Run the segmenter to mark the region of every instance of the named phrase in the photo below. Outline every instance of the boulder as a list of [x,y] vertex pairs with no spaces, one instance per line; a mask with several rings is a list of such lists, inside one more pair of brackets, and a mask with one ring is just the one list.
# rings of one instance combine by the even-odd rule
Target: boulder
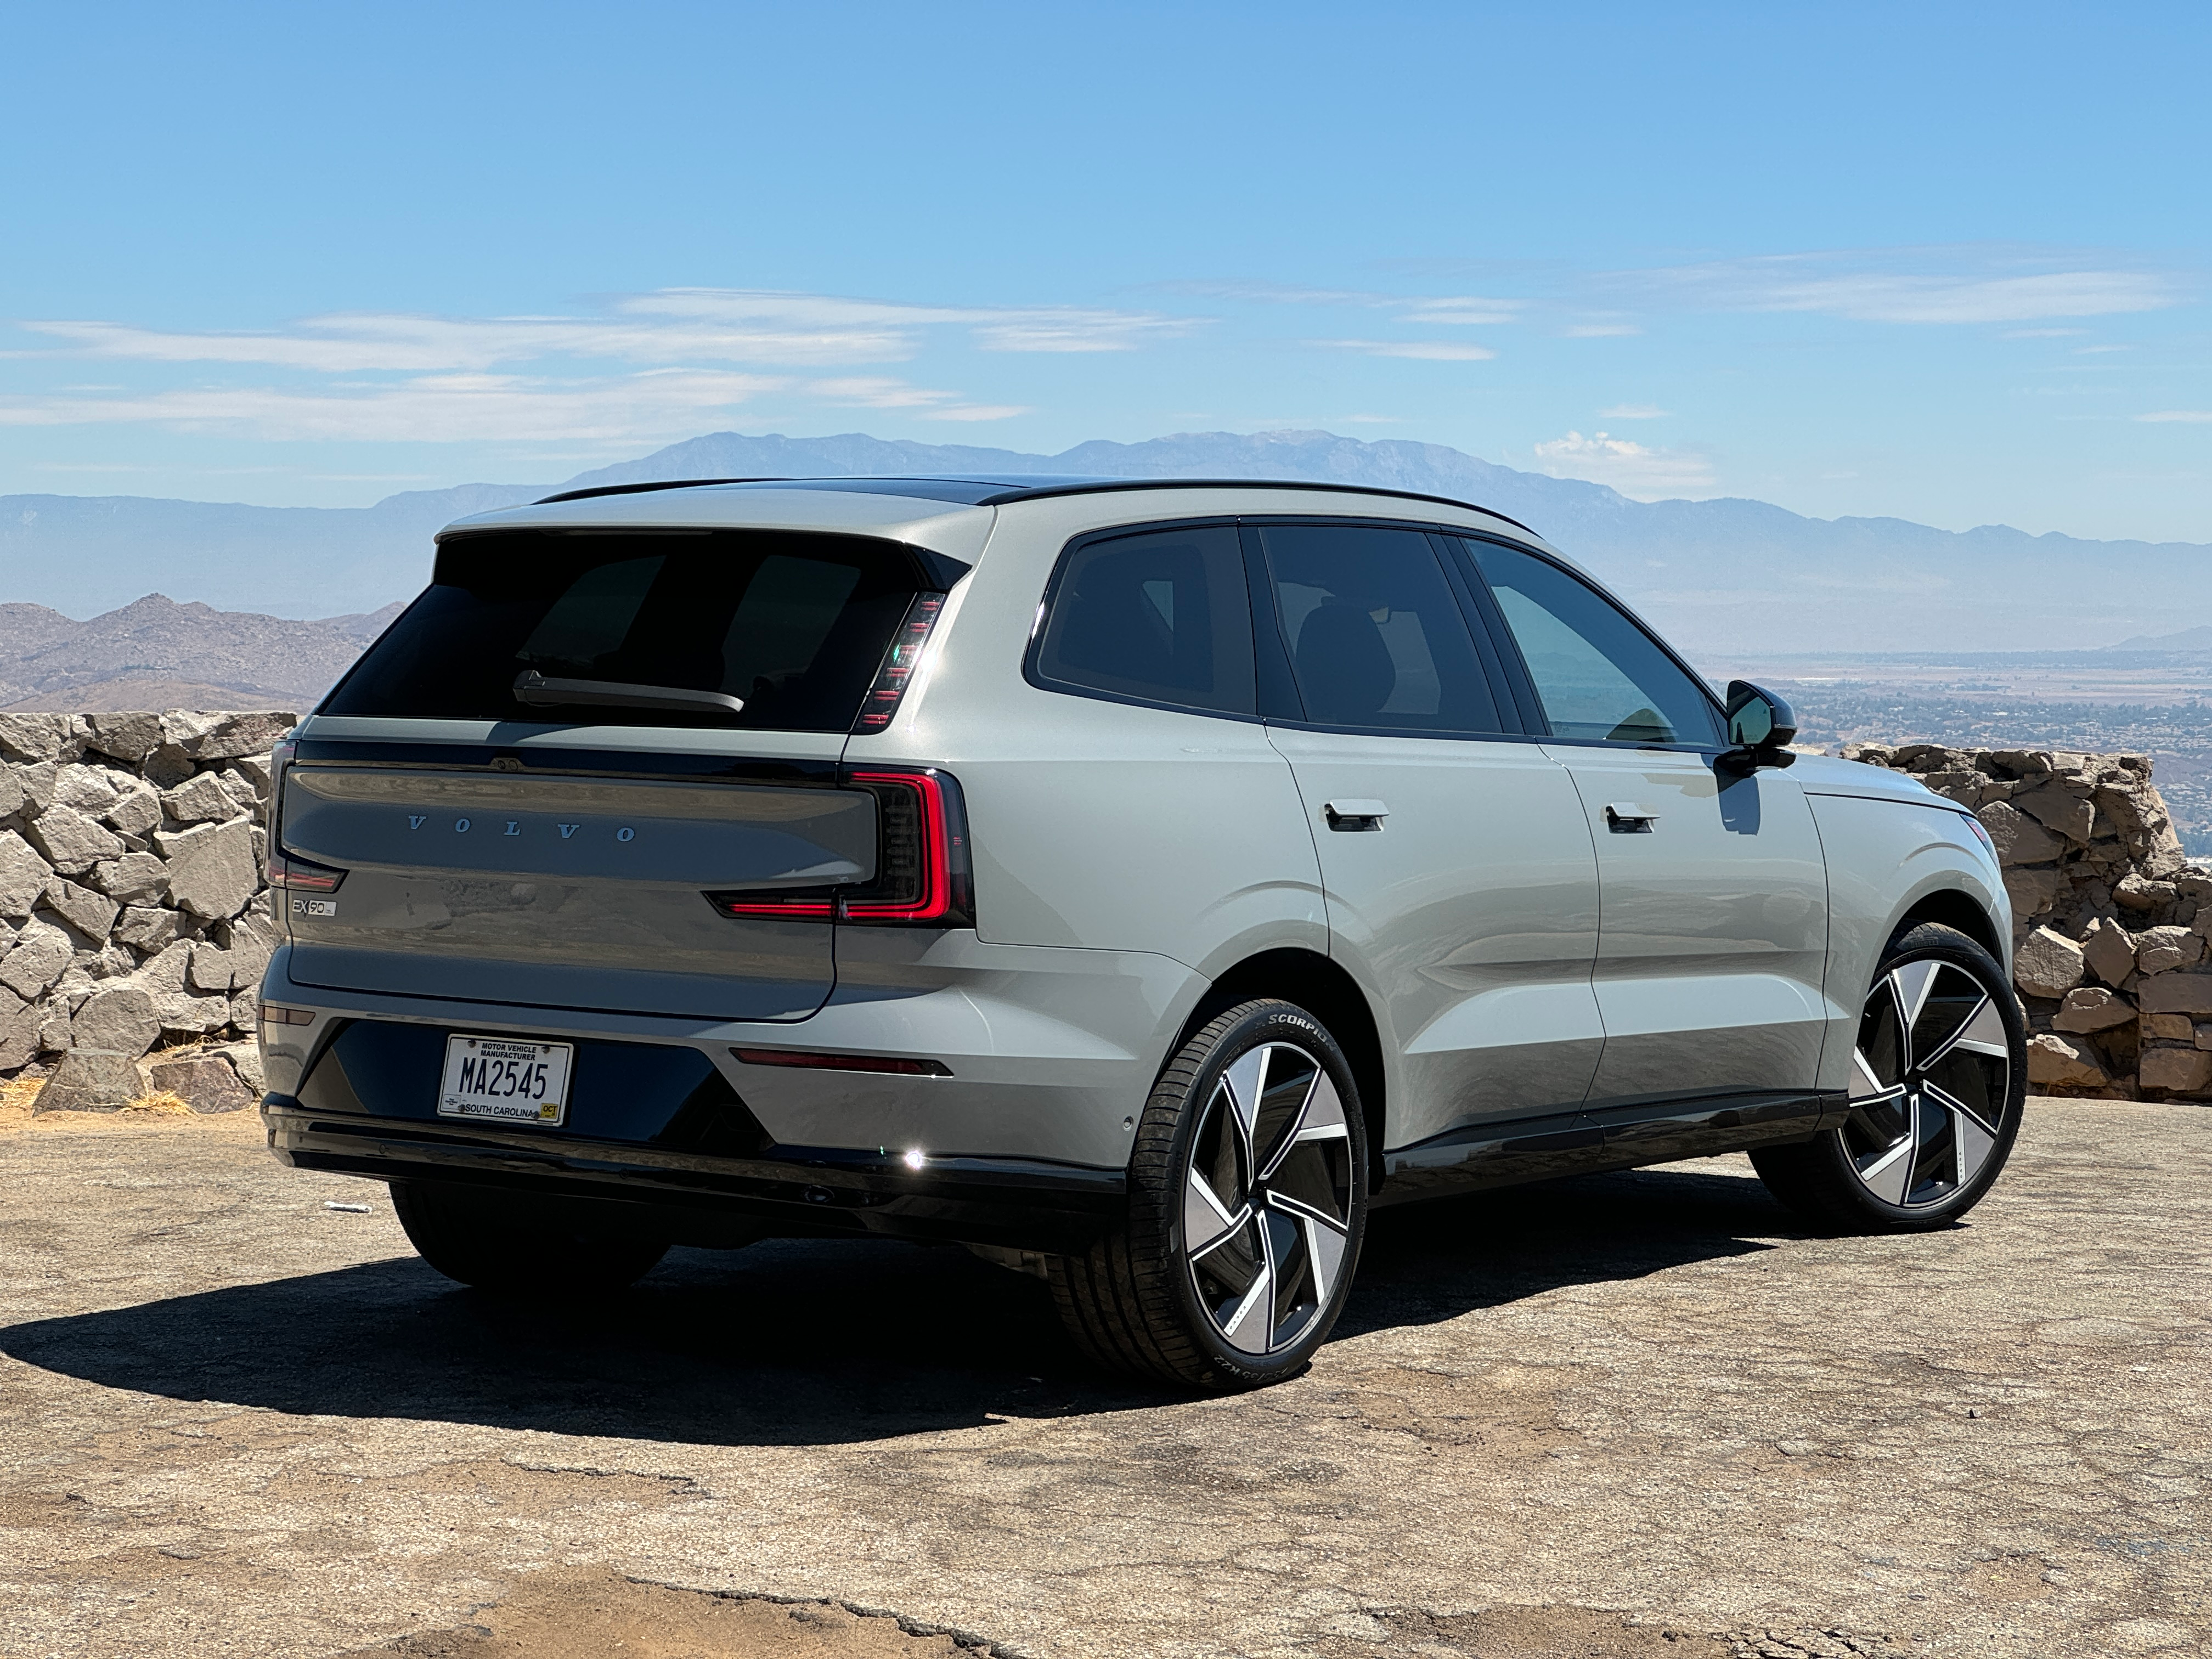
[[149,994],[136,987],[122,986],[94,992],[77,1010],[70,1022],[70,1048],[121,1052],[134,1059],[151,1049],[162,1027]]
[[27,1000],[34,1000],[61,977],[74,956],[74,945],[66,931],[42,920],[34,918],[16,937],[13,944],[0,958],[0,985]]
[[144,953],[154,954],[179,936],[180,919],[175,911],[156,906],[134,906],[124,908],[112,931],[111,939]]
[[2178,1093],[2202,1093],[2212,1084],[2212,1053],[2190,1048],[2154,1048],[2143,1051],[2139,1059],[2138,1082],[2142,1087]]
[[2099,917],[2084,933],[2081,945],[2087,967],[2106,983],[2117,987],[2136,969],[2136,944],[2131,935],[2114,921]]
[[112,1051],[74,1048],[65,1053],[31,1103],[33,1113],[63,1110],[114,1112],[141,1096],[142,1082],[134,1056]]
[[1989,832],[2002,866],[2040,864],[2055,860],[2067,848],[2064,839],[2021,811],[2009,802],[1996,802],[1978,811],[1977,817]]
[[182,1098],[195,1113],[211,1114],[239,1110],[258,1104],[258,1095],[240,1078],[227,1056],[220,1053],[204,1051],[189,1058],[157,1061],[144,1067],[147,1082],[153,1091],[169,1091]]
[[192,775],[196,769],[195,762],[178,745],[166,741],[146,757],[141,766],[142,775],[157,789],[167,789],[181,783]]
[[[2193,972],[2184,970],[2164,974],[2141,981],[2137,994],[2144,1012],[2186,1014],[2197,1017],[2212,1016],[2212,972]],[[5,960],[0,958],[0,977],[4,977]]]
[[2020,990],[2030,996],[2059,999],[2082,981],[2086,967],[2083,947],[2045,926],[2032,931],[2015,952],[2014,981]]
[[167,711],[161,716],[165,738],[196,761],[228,759],[268,753],[298,721],[291,713],[239,713],[204,714],[185,711]]
[[85,748],[135,765],[163,740],[161,716],[150,712],[94,712],[84,716],[89,734],[85,738]]
[[126,852],[118,859],[98,862],[87,875],[90,884],[111,897],[125,903],[158,899],[168,889],[169,868],[161,858],[149,852]]
[[2140,1016],[2141,1033],[2145,1039],[2178,1040],[2185,1042],[2192,1041],[2197,1029],[2188,1016],[2171,1013],[2147,1013]]
[[2028,1083],[2047,1086],[2100,1087],[2107,1085],[2111,1079],[2087,1044],[2076,1044],[2062,1036],[2046,1033],[2032,1036],[2026,1045]]
[[240,817],[226,823],[204,824],[177,834],[158,836],[155,847],[169,866],[169,899],[177,908],[207,919],[226,919],[240,913],[261,885],[250,823]]
[[[242,1082],[258,1097],[266,1091],[265,1079],[258,1042],[250,1040],[218,1045],[206,1052],[222,1054],[229,1060]],[[252,1021],[246,1022],[246,1029],[252,1029]]]
[[0,763],[0,818],[13,817],[23,809],[28,799],[27,793],[21,780],[12,769]]
[[155,790],[138,779],[128,779],[122,793],[101,816],[103,821],[122,835],[129,836],[143,836],[150,834],[161,823],[162,812],[160,798]]
[[2090,1033],[2109,1030],[2133,1022],[2136,1010],[2116,993],[2101,987],[2082,987],[2069,992],[2052,1022],[2055,1030],[2073,1033]]
[[64,806],[86,816],[97,817],[113,805],[121,791],[120,776],[106,767],[73,763],[59,766],[51,799],[52,805]]
[[2089,799],[2055,781],[2028,792],[2012,794],[2008,805],[2077,846],[2086,846],[2090,840],[2095,810]]
[[119,857],[125,848],[112,832],[73,809],[56,802],[41,811],[28,826],[26,839],[52,868],[66,875],[82,875],[98,860]]
[[2050,911],[2055,901],[2062,879],[2060,872],[2051,866],[2005,869],[2002,880],[2016,918],[2025,921]]
[[167,818],[182,824],[222,822],[242,815],[240,807],[213,773],[200,773],[159,797],[161,808]]
[[17,918],[28,916],[43,896],[54,874],[52,868],[14,830],[0,831],[0,917]]
[[2195,964],[2203,955],[2203,938],[2184,927],[2169,926],[2150,928],[2137,938],[2136,969],[2145,976]]
[[2141,912],[2152,911],[2178,897],[2178,890],[2170,883],[2149,879],[2140,874],[2131,873],[2114,886],[2112,892],[2113,900],[2124,908]]
[[28,763],[53,762],[59,758],[68,732],[68,716],[48,714],[0,714],[0,759]]
[[50,881],[46,896],[46,907],[89,940],[104,941],[107,937],[120,906],[106,894],[57,876]]
[[39,1036],[41,1020],[38,1007],[0,988],[0,1072],[14,1072],[29,1062],[39,1051]]

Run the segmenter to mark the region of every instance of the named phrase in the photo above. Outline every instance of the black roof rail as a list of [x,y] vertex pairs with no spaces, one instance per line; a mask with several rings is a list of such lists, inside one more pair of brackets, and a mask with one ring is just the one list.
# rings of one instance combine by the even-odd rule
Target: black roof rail
[[775,479],[749,477],[721,477],[661,481],[592,487],[562,492],[536,501],[531,505],[544,505],[591,498],[729,483],[779,482]]
[[1248,478],[1176,478],[1103,480],[1013,489],[981,500],[977,505],[996,506],[1019,501],[1065,495],[1129,490],[1190,489],[1278,489],[1368,495],[1431,502],[1479,512],[1534,535],[1538,534],[1522,522],[1489,507],[1450,497],[1377,486],[1305,480]]

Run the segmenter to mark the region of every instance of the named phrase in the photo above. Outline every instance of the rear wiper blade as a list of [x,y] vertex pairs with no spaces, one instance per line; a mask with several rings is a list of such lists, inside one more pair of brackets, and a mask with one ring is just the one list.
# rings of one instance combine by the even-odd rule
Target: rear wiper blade
[[681,711],[709,711],[731,714],[741,713],[744,700],[721,693],[661,686],[569,678],[549,678],[532,668],[520,674],[513,684],[517,701],[537,707],[603,706]]

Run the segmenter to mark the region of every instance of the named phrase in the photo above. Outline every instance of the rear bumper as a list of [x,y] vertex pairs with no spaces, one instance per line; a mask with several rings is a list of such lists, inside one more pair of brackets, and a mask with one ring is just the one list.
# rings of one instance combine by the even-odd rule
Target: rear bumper
[[560,1133],[315,1110],[294,1097],[270,1094],[261,1107],[273,1153],[286,1164],[380,1179],[454,1182],[605,1200],[623,1207],[629,1225],[680,1242],[714,1244],[752,1233],[784,1236],[864,1235],[1065,1253],[1082,1249],[1111,1223],[1125,1202],[1123,1173],[1020,1159],[957,1157],[929,1159],[917,1170],[896,1152],[770,1145],[751,1158],[681,1152]]

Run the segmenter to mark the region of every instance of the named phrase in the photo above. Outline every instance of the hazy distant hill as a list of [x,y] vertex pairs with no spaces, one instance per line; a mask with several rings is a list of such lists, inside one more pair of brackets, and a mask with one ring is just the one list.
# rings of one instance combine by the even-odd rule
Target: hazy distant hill
[[[1516,471],[1436,444],[1350,440],[1320,432],[1180,434],[1133,445],[1090,441],[1056,455],[879,440],[859,434],[817,440],[714,434],[566,481],[566,487],[675,477],[974,471],[1308,478],[1389,486],[1476,501],[1527,524],[1607,580],[1680,643],[1715,664],[1735,653],[1824,650],[2057,649],[2098,647],[2147,632],[2212,623],[2212,546],[2089,541],[1990,526],[1956,534],[1892,519],[1813,520],[1753,500],[1637,503],[1603,486]],[[455,516],[533,498],[561,485],[479,485],[407,494],[360,509],[270,508],[132,498],[0,497],[0,595],[83,615],[156,588],[185,592],[210,604],[305,616],[368,611],[416,592],[428,573],[431,532]]]
[[0,708],[85,710],[196,707],[208,708],[310,706],[399,610],[397,604],[374,612],[306,622],[216,610],[199,603],[179,605],[158,592],[82,623],[38,605],[0,605]]

